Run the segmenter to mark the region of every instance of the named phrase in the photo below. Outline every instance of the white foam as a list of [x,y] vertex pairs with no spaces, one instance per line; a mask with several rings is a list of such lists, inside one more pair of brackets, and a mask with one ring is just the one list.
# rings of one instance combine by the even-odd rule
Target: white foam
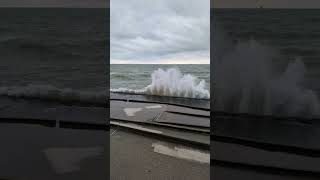
[[133,90],[135,89],[122,88],[119,88],[115,89],[110,89],[110,92],[121,93],[137,94],[145,94],[146,92],[145,88],[143,89]]
[[194,76],[190,74],[182,74],[179,69],[174,68],[170,68],[166,70],[160,68],[154,71],[151,76],[151,80],[152,80],[151,84],[144,88],[143,89],[135,90],[124,88],[115,89],[111,89],[111,92],[131,93],[138,94],[143,94],[154,95],[165,96],[182,97],[189,98],[208,99],[210,98],[210,94],[208,89],[206,89],[206,83],[204,80],[200,80]]
[[96,103],[106,103],[106,99],[107,97],[105,92],[88,92],[80,91],[69,88],[58,88],[51,85],[35,85],[29,84],[31,85],[24,86],[2,87],[0,87],[0,96],[12,97],[17,98],[27,98],[40,99],[57,101],[66,102],[72,102],[77,101],[75,102]]
[[124,108],[124,112],[125,112],[127,116],[135,116],[136,113],[140,111],[142,111],[143,108]]
[[210,163],[210,156],[209,152],[206,152],[195,149],[190,148],[182,146],[178,146],[170,147],[164,143],[158,143],[153,143],[152,146],[154,148],[154,152],[181,159],[184,159],[194,161],[201,163]]
[[149,109],[153,109],[162,108],[162,106],[160,105],[155,105],[151,106],[147,106],[144,108]]

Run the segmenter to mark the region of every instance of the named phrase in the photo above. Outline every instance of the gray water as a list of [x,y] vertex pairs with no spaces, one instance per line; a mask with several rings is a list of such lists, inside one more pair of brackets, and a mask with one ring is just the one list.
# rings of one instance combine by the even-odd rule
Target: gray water
[[110,64],[110,80],[111,78],[110,88],[113,89],[125,87],[132,89],[140,89],[145,87],[151,83],[151,74],[156,70],[160,68],[165,70],[171,68],[179,69],[183,74],[190,74],[198,78],[198,79],[202,79],[206,81],[208,88],[210,81],[210,65],[204,64],[179,64],[175,65],[167,64]]
[[59,100],[68,99],[78,99],[79,101],[99,98],[101,94],[105,92],[107,87],[106,73],[107,71],[107,48],[108,34],[107,27],[108,13],[106,9],[48,8],[0,8],[0,56],[1,60],[0,67],[0,95],[3,96],[27,98]]

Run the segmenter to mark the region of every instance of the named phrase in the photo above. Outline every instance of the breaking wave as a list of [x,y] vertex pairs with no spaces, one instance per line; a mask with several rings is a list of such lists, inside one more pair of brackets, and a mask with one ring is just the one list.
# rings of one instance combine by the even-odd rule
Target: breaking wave
[[58,88],[51,85],[28,85],[26,86],[20,86],[4,87],[0,87],[0,96],[15,98],[36,99],[52,101],[69,103],[70,102],[100,104],[106,104],[106,101],[107,97],[105,92],[99,92],[101,93],[93,92],[85,92],[72,89],[68,88]]
[[316,117],[320,116],[320,104],[317,96],[314,91],[309,89],[304,86],[305,76],[306,69],[303,62],[300,58],[296,58],[289,63],[286,67],[278,72],[274,64],[272,64],[273,60],[281,58],[280,54],[276,52],[268,46],[264,45],[253,39],[245,41],[231,42],[221,34],[217,37],[214,48],[215,52],[213,64],[214,68],[213,74],[214,92],[214,109],[224,111],[238,113],[252,113],[256,114],[289,116]]
[[206,99],[210,99],[210,93],[208,89],[206,89],[206,83],[204,80],[200,80],[196,77],[195,77],[190,74],[182,74],[180,70],[175,68],[170,68],[166,70],[160,68],[154,71],[151,76],[151,80],[152,80],[151,84],[146,87],[142,89],[136,89],[138,90],[124,88],[112,89],[109,91],[114,92],[122,93],[143,94],[152,95],[165,96],[180,97],[189,98]]

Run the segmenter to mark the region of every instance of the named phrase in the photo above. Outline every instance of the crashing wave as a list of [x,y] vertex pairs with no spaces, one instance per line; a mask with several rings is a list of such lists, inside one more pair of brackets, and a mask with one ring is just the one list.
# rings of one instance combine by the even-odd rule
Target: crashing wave
[[152,95],[165,96],[180,97],[189,98],[206,99],[210,99],[210,93],[208,89],[206,89],[206,82],[195,77],[189,74],[182,74],[179,69],[171,68],[164,70],[160,68],[154,71],[151,76],[151,80],[152,80],[151,84],[146,87],[142,89],[136,89],[138,90],[124,88],[112,89],[109,91],[114,92],[122,93],[143,94]]

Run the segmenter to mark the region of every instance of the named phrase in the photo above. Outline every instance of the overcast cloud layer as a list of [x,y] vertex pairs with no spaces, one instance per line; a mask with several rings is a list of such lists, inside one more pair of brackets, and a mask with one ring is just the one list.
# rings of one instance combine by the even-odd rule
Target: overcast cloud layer
[[111,32],[110,36],[111,44],[111,63],[135,63],[139,64],[152,63],[163,63],[176,64],[185,63],[192,64],[209,63],[210,35],[210,0],[157,0],[153,1],[149,0],[111,0],[110,5],[111,9]]

